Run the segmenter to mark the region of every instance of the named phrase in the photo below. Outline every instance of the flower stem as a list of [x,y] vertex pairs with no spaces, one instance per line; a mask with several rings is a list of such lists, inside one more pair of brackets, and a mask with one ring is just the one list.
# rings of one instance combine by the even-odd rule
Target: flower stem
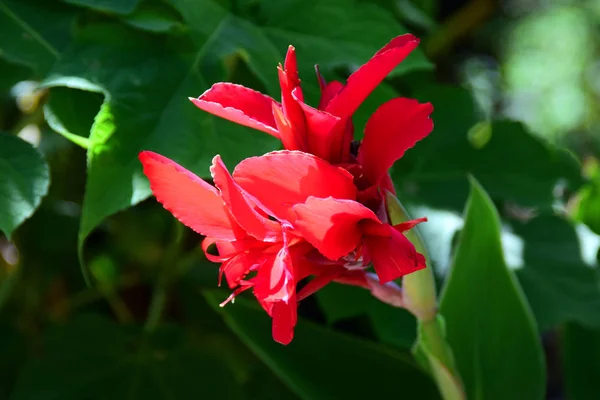
[[[432,375],[442,395],[445,400],[462,400],[466,399],[459,375],[455,366],[451,349],[444,337],[443,324],[443,319],[438,313],[438,305],[436,291],[436,285],[433,270],[429,260],[424,242],[417,229],[413,229],[405,233],[406,237],[412,242],[418,252],[424,255],[427,260],[427,268],[418,271],[403,277],[402,285],[404,296],[405,307],[417,318],[419,325],[419,336],[414,349],[416,353],[421,352],[427,362]],[[391,224],[396,224],[410,220],[408,213],[393,194],[386,192],[386,202]]]

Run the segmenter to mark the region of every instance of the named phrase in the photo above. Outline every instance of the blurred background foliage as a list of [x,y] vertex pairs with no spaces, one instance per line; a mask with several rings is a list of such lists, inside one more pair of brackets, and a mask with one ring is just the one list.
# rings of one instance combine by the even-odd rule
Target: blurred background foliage
[[[301,318],[293,344],[285,348],[271,341],[269,318],[243,296],[223,309],[217,306],[229,293],[216,287],[217,266],[206,261],[199,248],[200,237],[178,223],[152,199],[136,155],[142,148],[158,151],[204,177],[217,152],[231,168],[242,158],[279,148],[271,137],[218,119],[200,111],[188,102],[217,81],[233,81],[279,97],[276,69],[290,43],[296,47],[306,96],[315,105],[319,90],[312,66],[318,63],[327,79],[343,79],[393,37],[408,31],[422,38],[421,45],[367,100],[354,117],[357,135],[378,104],[398,95],[434,103],[435,131],[397,163],[392,173],[400,199],[416,217],[430,218],[421,228],[441,287],[454,266],[465,276],[447,285],[443,303],[449,338],[462,368],[467,340],[485,343],[488,358],[478,373],[461,369],[468,394],[476,383],[485,389],[501,387],[505,392],[471,398],[533,398],[517,381],[503,381],[511,370],[542,388],[535,395],[550,399],[593,399],[600,391],[600,290],[598,274],[600,239],[600,0],[376,0],[0,0],[0,232],[0,380],[0,399],[177,399],[203,396],[218,399],[332,399],[393,396],[428,399],[440,398],[431,380],[409,353],[418,332],[412,315],[380,303],[361,289],[333,284],[300,304]],[[544,351],[545,374],[514,363],[510,352],[535,352],[520,332],[531,310]],[[466,225],[463,212],[469,193],[469,174],[488,192],[501,219],[496,227],[494,212],[472,193]],[[502,351],[494,330],[513,336],[515,346]],[[456,251],[464,225],[463,241],[472,247]],[[486,324],[487,329],[468,328],[470,321]],[[499,281],[516,276],[516,286]],[[493,246],[496,233],[503,247]]]

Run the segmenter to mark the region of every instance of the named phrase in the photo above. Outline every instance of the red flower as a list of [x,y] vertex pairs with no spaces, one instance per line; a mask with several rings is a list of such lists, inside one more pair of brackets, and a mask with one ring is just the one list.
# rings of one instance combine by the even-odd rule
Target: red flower
[[[418,220],[392,227],[379,219],[373,212],[356,201],[357,191],[350,173],[315,156],[297,151],[281,151],[243,160],[230,175],[219,156],[215,156],[211,170],[215,188],[168,158],[145,150],[139,155],[153,192],[160,203],[185,225],[205,236],[202,247],[210,260],[222,263],[220,272],[234,291],[231,297],[252,287],[256,299],[273,319],[273,338],[284,345],[291,341],[297,318],[297,301],[333,280],[370,288],[376,296],[393,298],[393,288],[381,285],[365,274],[364,268],[372,261],[382,284],[425,267],[424,260],[401,232],[423,220]],[[299,294],[295,293],[297,283],[310,275],[317,276]],[[218,257],[208,253],[208,247],[214,243],[219,251]]]
[[429,116],[433,110],[431,103],[421,104],[415,100],[404,98],[393,99],[383,104],[371,117],[365,126],[364,139],[356,154],[351,153],[353,134],[352,115],[371,92],[418,44],[419,40],[414,36],[407,34],[395,38],[375,54],[372,58],[349,77],[345,85],[336,81],[326,83],[317,70],[321,91],[321,102],[316,109],[304,103],[298,72],[294,47],[290,46],[283,66],[278,67],[281,90],[281,103],[255,91],[242,86],[229,83],[217,83],[196,99],[190,99],[197,107],[228,120],[266,132],[280,139],[287,150],[299,150],[316,155],[334,164],[344,165],[354,176],[356,185],[363,193],[361,200],[366,202],[376,194],[378,186],[393,192],[393,186],[387,172],[394,162],[418,141],[432,132],[433,124]]

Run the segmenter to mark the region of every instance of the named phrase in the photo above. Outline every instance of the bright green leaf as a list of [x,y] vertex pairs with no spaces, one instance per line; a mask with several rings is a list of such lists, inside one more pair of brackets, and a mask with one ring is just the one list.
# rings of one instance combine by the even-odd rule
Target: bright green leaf
[[375,344],[323,328],[306,321],[299,320],[293,342],[285,347],[273,341],[271,334],[271,321],[264,311],[241,298],[223,308],[217,306],[221,299],[218,293],[208,292],[206,297],[224,317],[225,321],[247,346],[251,348],[289,387],[303,399],[317,400],[321,399],[385,397],[396,396],[400,393],[407,398],[437,399],[436,390],[432,383],[414,364],[407,355]]
[[48,166],[42,156],[33,146],[19,138],[5,133],[0,133],[0,181],[0,230],[9,237],[22,222],[31,216],[40,203],[42,198],[47,193],[50,181]]
[[598,234],[600,234],[600,162],[595,159],[590,159],[584,163],[584,170],[586,175],[590,178],[586,185],[582,187],[579,195],[579,199],[575,213],[575,217],[584,223],[593,231]]
[[50,329],[45,336],[43,354],[30,359],[21,372],[11,399],[16,400],[40,399],[55,400],[87,399],[92,400],[117,399],[185,399],[198,398],[221,399],[242,399],[243,395],[232,374],[217,357],[206,350],[198,349],[187,342],[182,332],[174,327],[166,327],[151,337],[144,337],[138,329],[124,328],[97,315],[80,315],[67,324]]
[[457,366],[464,382],[468,399],[515,399],[543,399],[545,391],[545,372],[541,345],[536,326],[524,296],[515,278],[504,262],[501,242],[499,217],[488,195],[473,178],[471,192],[466,209],[465,223],[452,267],[441,298],[440,311],[445,320],[447,339],[453,350]]
[[[58,86],[50,90],[49,100],[44,106],[44,114],[46,121],[51,128],[65,137],[69,140],[87,149],[89,145],[88,137],[95,117],[102,105],[104,99],[98,87],[97,91],[76,90],[63,86]],[[59,85],[64,82],[54,82],[55,85]]]

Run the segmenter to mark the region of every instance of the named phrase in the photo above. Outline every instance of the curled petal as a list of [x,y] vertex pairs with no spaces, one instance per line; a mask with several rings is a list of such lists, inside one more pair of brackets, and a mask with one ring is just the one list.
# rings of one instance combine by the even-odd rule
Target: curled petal
[[259,240],[269,242],[280,240],[282,235],[281,226],[278,222],[270,220],[257,212],[230,175],[219,155],[213,157],[213,163],[211,167],[211,173],[215,184],[221,192],[221,197],[229,209],[233,217],[244,230],[249,234]]
[[359,149],[358,160],[363,166],[363,170],[370,182],[376,185],[383,179],[395,161],[401,158],[406,150],[410,149],[420,140],[426,137],[433,129],[433,122],[430,117],[434,107],[429,103],[422,104],[415,100],[404,98],[395,98],[381,105],[370,118],[366,125],[364,138]]
[[402,234],[388,225],[383,225],[389,228],[390,235],[386,237],[380,236],[366,236],[364,242],[372,262],[374,268],[382,284],[389,282],[416,271],[425,268],[425,264],[421,262],[422,259],[416,251],[412,243]]
[[239,283],[251,272],[258,270],[263,266],[266,260],[265,256],[260,252],[248,252],[246,253],[239,253],[238,255],[223,263],[220,269],[220,274],[224,274],[228,285],[232,289],[241,284]]
[[236,167],[233,173],[234,180],[246,192],[251,195],[253,200],[260,205],[269,213],[281,221],[291,222],[295,216],[291,209],[294,204],[304,203],[309,196],[322,197],[333,197],[341,199],[354,199],[356,195],[356,189],[353,183],[353,176],[346,171],[310,154],[296,151],[279,151],[269,153],[263,156],[245,159]]
[[198,233],[218,239],[227,240],[241,239],[247,236],[245,232],[232,217],[219,195],[216,189],[191,172],[169,159],[156,153],[148,151],[144,151],[139,154],[139,158],[143,165],[144,171],[150,182],[150,186],[158,201],[180,221]]
[[240,85],[229,83],[216,83],[209,89],[196,99],[190,97],[190,101],[199,108],[214,115],[245,126],[259,130],[279,138],[279,134],[276,127],[272,112],[272,103],[278,104],[275,100],[258,92]]
[[389,282],[382,284],[376,274],[368,273],[366,274],[366,280],[373,296],[381,301],[394,307],[401,308],[405,306],[402,288],[394,282]]
[[269,260],[265,261],[259,270],[254,280],[255,287],[254,292],[255,296],[267,302],[284,301],[289,301],[291,297],[295,292],[295,282],[293,274],[293,266],[288,247],[285,244],[275,256],[270,256]]
[[304,204],[298,204],[293,207],[296,217],[294,226],[304,237],[310,243],[326,257],[332,260],[336,260],[347,255],[361,243],[363,236],[361,221],[367,221],[380,222],[373,212],[356,201],[348,200],[342,200],[330,197],[326,198],[318,198],[310,196]]
[[384,78],[417,47],[419,40],[415,36],[408,34],[397,37],[377,52],[372,58],[349,77],[346,85],[329,103],[325,110],[332,114],[344,118],[350,117],[367,97]]

